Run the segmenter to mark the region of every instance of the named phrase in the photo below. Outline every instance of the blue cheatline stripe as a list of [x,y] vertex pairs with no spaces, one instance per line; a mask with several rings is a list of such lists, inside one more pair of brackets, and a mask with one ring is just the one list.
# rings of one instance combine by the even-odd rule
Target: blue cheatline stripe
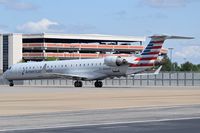
[[157,43],[155,44],[159,43],[163,43],[165,41],[163,40],[153,40],[149,42],[152,43]]
[[148,46],[153,46],[154,44],[153,43],[149,43]]
[[161,49],[161,47],[158,47],[154,46],[152,47],[146,47],[145,50],[147,49],[148,50],[152,50]]
[[147,46],[146,49],[153,49],[155,47],[153,46]]
[[142,52],[151,52],[151,49],[146,49]]
[[160,52],[161,49],[146,49],[142,52]]
[[140,54],[142,55],[159,55],[157,53],[153,54],[153,52],[148,52],[146,53],[147,52]]
[[143,55],[147,55],[151,52],[145,52],[143,53],[141,54]]
[[162,46],[164,44],[162,43],[158,44],[154,44],[148,45],[146,46]]

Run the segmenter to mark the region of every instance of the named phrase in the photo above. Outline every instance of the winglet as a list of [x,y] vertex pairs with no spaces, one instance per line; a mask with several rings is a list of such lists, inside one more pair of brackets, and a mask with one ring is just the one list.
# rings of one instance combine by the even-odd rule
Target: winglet
[[162,66],[161,66],[154,72],[154,75],[160,74],[159,73],[162,68]]

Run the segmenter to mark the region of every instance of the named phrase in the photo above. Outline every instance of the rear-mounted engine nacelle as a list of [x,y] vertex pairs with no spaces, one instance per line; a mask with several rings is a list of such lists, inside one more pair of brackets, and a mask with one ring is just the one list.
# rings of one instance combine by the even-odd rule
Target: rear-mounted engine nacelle
[[109,57],[105,57],[104,62],[107,66],[119,66],[123,65],[127,63],[126,59],[124,59],[119,56],[107,56]]

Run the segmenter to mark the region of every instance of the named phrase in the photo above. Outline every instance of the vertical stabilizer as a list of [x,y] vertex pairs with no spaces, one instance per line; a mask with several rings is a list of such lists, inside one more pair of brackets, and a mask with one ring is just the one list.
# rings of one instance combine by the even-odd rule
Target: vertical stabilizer
[[189,37],[175,36],[159,35],[154,35],[149,37],[151,38],[151,39],[148,45],[147,46],[142,52],[140,57],[135,59],[135,61],[139,62],[134,66],[154,66],[154,64],[158,57],[160,53],[165,40],[168,39],[193,39],[193,37]]

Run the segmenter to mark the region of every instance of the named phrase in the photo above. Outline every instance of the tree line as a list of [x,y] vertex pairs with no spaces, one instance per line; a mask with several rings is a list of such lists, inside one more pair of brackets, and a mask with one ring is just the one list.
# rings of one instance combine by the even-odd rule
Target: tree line
[[171,61],[167,55],[165,55],[162,60],[163,61],[161,61],[163,65],[162,70],[163,71],[189,71],[196,72],[200,72],[200,64],[194,64],[188,61],[184,62],[184,63],[179,65],[177,62],[171,62]]

